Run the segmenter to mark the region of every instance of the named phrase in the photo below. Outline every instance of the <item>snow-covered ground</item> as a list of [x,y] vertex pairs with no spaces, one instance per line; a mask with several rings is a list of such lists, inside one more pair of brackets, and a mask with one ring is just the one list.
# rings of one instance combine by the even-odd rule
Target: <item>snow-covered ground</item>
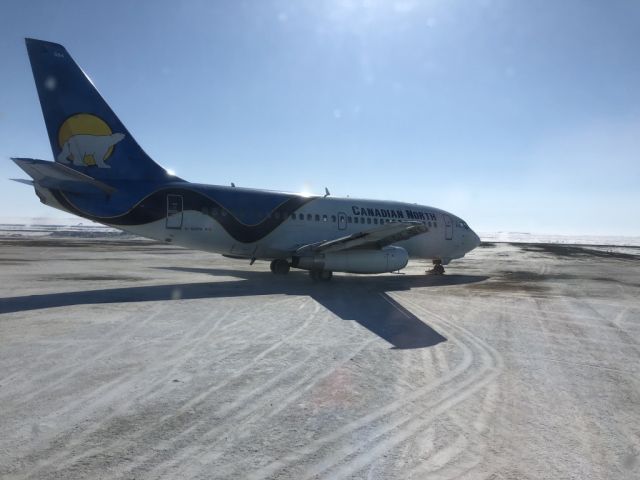
[[640,261],[617,254],[593,255],[593,247],[489,243],[447,266],[447,276],[424,275],[425,262],[410,262],[402,275],[335,275],[331,283],[313,283],[304,272],[293,270],[286,276],[271,275],[267,262],[238,261],[160,243],[27,237],[0,241],[0,478],[23,479],[320,479],[543,479],[638,480],[640,474]]

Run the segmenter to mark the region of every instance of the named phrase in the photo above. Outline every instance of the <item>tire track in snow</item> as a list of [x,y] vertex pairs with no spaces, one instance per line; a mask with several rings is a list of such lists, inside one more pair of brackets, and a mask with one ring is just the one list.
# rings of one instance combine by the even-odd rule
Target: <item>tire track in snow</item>
[[[195,436],[202,442],[210,435],[217,434],[237,428],[239,424],[252,416],[254,411],[264,406],[268,401],[266,393],[271,391],[284,379],[305,367],[305,362],[310,359],[312,355],[308,355],[303,362],[297,363],[272,377],[258,388],[235,398],[231,405],[224,406],[221,410],[215,411],[215,416],[225,418],[226,423],[210,429],[210,417],[202,418],[181,429],[180,433],[171,437],[170,444],[175,445]],[[139,434],[137,438],[153,435],[153,430],[159,431],[163,429],[167,422],[174,423],[181,417],[197,410],[199,405],[204,404],[211,395],[222,388],[241,378],[265,357],[279,348],[287,344],[298,335],[307,330],[313,318],[320,310],[319,305],[314,303],[313,311],[297,329],[270,346],[259,354],[253,357],[252,361],[221,383],[215,384],[187,402],[174,414],[166,415],[159,420],[156,425]],[[159,471],[171,468],[183,461],[181,452],[171,458],[156,464],[151,474],[159,476]],[[149,458],[139,458],[137,462],[127,467],[126,472],[133,472],[142,463]],[[299,299],[289,297],[288,301],[299,301]],[[254,402],[248,401],[253,398],[257,400]],[[185,460],[191,460],[190,456]],[[304,304],[308,303],[306,298]]]
[[145,328],[147,324],[161,313],[162,308],[156,308],[154,311],[147,315],[143,321],[135,323],[136,327],[126,335],[121,336],[120,331],[128,324],[124,322],[117,328],[109,334],[106,342],[102,339],[101,343],[106,343],[104,348],[100,349],[96,353],[91,353],[96,347],[95,342],[84,348],[75,348],[71,360],[71,364],[80,365],[73,368],[69,369],[69,361],[65,360],[60,367],[52,369],[47,369],[38,377],[30,379],[30,383],[37,382],[43,382],[52,377],[57,378],[52,382],[48,383],[28,393],[22,393],[20,397],[22,402],[14,407],[20,408],[26,403],[63,384],[69,379],[86,370],[91,364],[83,363],[79,363],[79,359],[89,356],[93,361],[102,359],[112,354],[117,348],[121,348],[121,343],[134,337],[137,332]]
[[[439,316],[433,316],[441,327],[451,327],[446,329],[448,340],[456,343],[462,349],[463,359],[454,369],[434,382],[422,388],[418,388],[401,399],[392,402],[348,423],[330,434],[324,436],[300,449],[272,462],[263,468],[249,475],[251,479],[273,477],[280,471],[299,464],[305,458],[318,455],[320,449],[332,446],[331,450],[338,453],[339,458],[347,458],[355,452],[349,437],[358,430],[366,429],[368,438],[379,438],[390,430],[388,422],[376,427],[371,426],[381,420],[391,418],[394,414],[398,414],[402,417],[393,423],[391,429],[399,425],[413,420],[414,413],[404,414],[399,411],[405,408],[417,404],[436,389],[442,389],[449,383],[466,372],[471,366],[475,356],[472,350],[465,341],[458,339],[454,333],[457,328]],[[335,465],[337,459],[335,454],[305,471],[305,479],[321,474]],[[490,354],[478,349],[475,342],[471,341],[470,345],[475,347],[482,356],[478,360],[491,360]],[[469,335],[468,331],[458,328],[462,336]],[[425,408],[418,407],[421,412]],[[426,313],[432,316],[432,311]]]
[[447,391],[446,387],[438,391],[440,399],[433,400],[427,399],[426,404],[421,404],[415,413],[408,414],[400,420],[385,424],[376,430],[373,438],[357,449],[362,453],[356,452],[351,459],[337,468],[319,469],[312,469],[306,472],[305,479],[317,476],[325,476],[329,478],[344,478],[357,473],[368,465],[372,458],[378,458],[386,452],[410,438],[427,426],[435,419],[494,381],[502,369],[502,359],[494,349],[466,329],[447,320],[443,317],[412,301],[404,300],[418,310],[437,319],[451,330],[457,330],[470,348],[475,348],[484,363],[478,373],[455,384]]
[[[85,430],[80,434],[74,435],[74,441],[69,445],[65,445],[64,452],[61,452],[56,459],[56,465],[60,468],[68,467],[78,462],[97,454],[102,455],[106,454],[111,451],[118,451],[122,449],[122,446],[117,439],[111,439],[111,444],[108,446],[104,445],[97,451],[86,451],[81,455],[75,457],[72,453],[73,449],[68,447],[78,445],[96,433],[108,426],[109,422],[123,414],[136,399],[145,398],[144,391],[132,398],[128,398],[127,403],[120,402],[121,407],[102,418],[89,429]],[[159,427],[154,423],[146,427],[136,431],[135,442],[128,438],[128,442],[134,444]],[[100,403],[105,405],[114,404],[118,404],[118,397],[121,393],[115,392],[114,394],[101,399]],[[128,376],[126,380],[139,378],[139,375],[143,372],[135,372]],[[233,354],[233,352],[228,352],[214,360],[219,361]],[[125,381],[122,378],[114,380],[113,384],[121,384]],[[197,343],[206,341],[206,337],[202,338],[196,338]],[[214,327],[220,322],[216,322],[208,334],[214,333]],[[158,383],[156,383],[149,386],[150,392]],[[282,342],[286,341],[286,337],[280,340]],[[296,335],[295,331],[288,336]],[[168,361],[165,357],[163,364]],[[207,321],[199,323],[200,326]],[[272,345],[268,350],[274,349]],[[175,350],[180,350],[179,345]],[[299,329],[305,328],[302,325]],[[169,377],[165,375],[165,379]],[[65,452],[72,452],[67,454]]]
[[[328,367],[321,362],[325,358],[320,355],[308,355],[304,361],[271,379],[262,386],[246,395],[237,397],[231,406],[225,408],[219,415],[225,417],[226,423],[215,427],[197,436],[200,444],[207,444],[199,449],[199,458],[207,457],[211,460],[223,455],[225,452],[217,452],[213,458],[210,453],[213,447],[228,440],[222,435],[234,430],[246,432],[250,428],[257,429],[268,428],[268,423],[279,413],[297,400],[317,384],[322,381],[360,352],[379,339],[372,338],[365,342],[354,342],[355,349],[347,352],[337,361],[331,361]],[[191,460],[191,453],[181,452],[178,456],[157,466],[152,473],[160,476],[163,471],[179,469],[181,472]],[[308,373],[301,375],[294,375],[298,380],[282,389],[275,386],[290,377],[300,369]],[[271,393],[280,394],[274,398]],[[320,308],[315,308],[314,313],[318,312]]]

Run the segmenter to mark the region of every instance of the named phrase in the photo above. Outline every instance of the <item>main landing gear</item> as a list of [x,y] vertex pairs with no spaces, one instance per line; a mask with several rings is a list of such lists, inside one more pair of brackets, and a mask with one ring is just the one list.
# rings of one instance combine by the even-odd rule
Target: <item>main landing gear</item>
[[324,270],[310,270],[309,273],[310,277],[314,282],[319,281],[330,281],[332,278],[332,271]]
[[434,259],[433,261],[433,265],[434,265],[432,269],[427,271],[426,273],[431,274],[439,275],[443,275],[445,272],[444,266],[442,265],[442,261],[438,259]]
[[290,269],[290,265],[288,261],[284,259],[276,259],[271,262],[270,267],[271,271],[275,274],[280,275],[286,275]]
[[[289,273],[291,265],[287,260],[283,259],[274,259],[270,265],[270,269],[274,274],[279,275],[285,275]],[[309,271],[310,278],[315,282],[320,281],[330,281],[333,275],[332,271],[326,270],[319,270],[315,269]]]

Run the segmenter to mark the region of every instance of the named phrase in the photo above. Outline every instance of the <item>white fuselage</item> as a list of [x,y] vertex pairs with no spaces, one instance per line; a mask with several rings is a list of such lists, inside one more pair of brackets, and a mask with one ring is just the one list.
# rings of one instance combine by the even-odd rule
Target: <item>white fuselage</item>
[[[405,249],[411,258],[440,260],[446,265],[450,260],[462,257],[480,243],[477,235],[457,216],[433,207],[397,202],[345,198],[315,197],[288,216],[269,234],[257,241],[247,243],[236,240],[219,224],[215,214],[193,210],[180,210],[168,211],[166,217],[146,224],[114,227],[145,237],[189,248],[245,258],[268,259],[281,258],[301,246],[334,239],[377,228],[383,223],[408,220],[421,222],[428,228],[425,233],[394,244]],[[64,210],[48,193],[47,189],[40,189],[40,194],[46,195],[48,204]],[[233,188],[239,193],[250,189]]]

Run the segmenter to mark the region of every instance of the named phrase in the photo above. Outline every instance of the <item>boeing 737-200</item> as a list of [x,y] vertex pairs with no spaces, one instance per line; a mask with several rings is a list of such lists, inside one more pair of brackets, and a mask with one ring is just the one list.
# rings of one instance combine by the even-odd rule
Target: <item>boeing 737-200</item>
[[32,186],[42,203],[84,218],[138,235],[188,248],[218,253],[235,258],[271,261],[271,270],[276,274],[287,274],[291,267],[308,270],[313,280],[329,280],[334,272],[373,274],[397,271],[405,267],[410,258],[433,260],[435,273],[444,273],[444,265],[477,247],[480,239],[461,218],[440,209],[408,203],[333,197],[329,195],[315,196],[229,186],[215,186],[191,183],[175,176],[156,163],[146,154],[100,95],[90,80],[60,44],[26,38],[28,53],[55,161],[20,158],[13,159],[33,180],[19,180]]

